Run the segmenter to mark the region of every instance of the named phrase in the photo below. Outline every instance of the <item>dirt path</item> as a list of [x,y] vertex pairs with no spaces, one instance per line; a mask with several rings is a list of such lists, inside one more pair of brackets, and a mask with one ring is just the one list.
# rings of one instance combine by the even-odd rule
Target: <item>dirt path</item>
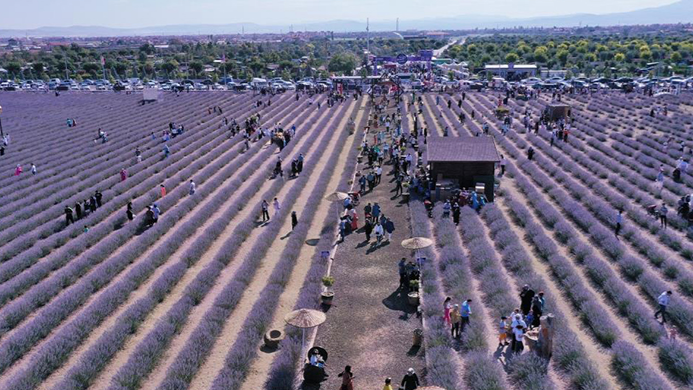
[[329,274],[335,278],[334,290],[336,294],[327,315],[327,321],[319,327],[314,344],[324,347],[329,353],[328,370],[330,375],[320,388],[339,389],[340,378],[336,375],[348,364],[354,367],[356,389],[382,387],[383,378],[391,376],[396,383],[410,366],[421,374],[425,365],[421,350],[412,346],[412,331],[421,327],[421,321],[415,317],[415,308],[409,304],[405,291],[398,288],[397,258],[411,258],[412,252],[399,246],[399,242],[410,234],[410,222],[406,204],[401,202],[399,197],[393,197],[394,183],[391,183],[391,164],[383,167],[382,182],[374,190],[363,195],[358,208],[359,214],[363,218],[363,207],[368,203],[378,202],[384,215],[392,219],[396,228],[390,241],[385,240],[377,245],[373,236],[370,242],[365,241],[365,235],[359,232],[348,235],[336,250]]
[[[272,322],[271,329],[283,329],[285,325],[284,316],[293,310],[302,285],[311,265],[310,261],[299,261],[293,271],[288,283],[280,297],[279,305]],[[253,363],[245,380],[240,390],[254,390],[262,388],[267,377],[270,368],[275,356],[276,351],[268,353],[263,351]],[[346,160],[350,150],[358,146],[361,140],[352,136],[346,147],[343,148],[338,158],[339,162],[327,188],[326,194],[337,188],[343,171],[352,167],[346,167]],[[321,201],[317,212],[308,232],[308,237],[319,237],[322,224],[330,207],[330,203]],[[313,247],[304,244],[299,255],[299,259],[310,259],[315,250]],[[362,105],[355,119],[355,123],[360,123],[364,113]],[[343,128],[344,121],[338,128]]]
[[[116,324],[117,320],[122,313],[128,309],[129,305],[137,301],[148,294],[151,286],[175,261],[171,261],[180,258],[185,251],[191,246],[200,235],[204,234],[204,229],[219,217],[228,207],[232,207],[238,195],[242,193],[250,184],[252,180],[246,180],[222,206],[212,216],[207,223],[197,229],[195,234],[187,238],[181,247],[170,258],[166,265],[158,268],[147,281],[131,294],[127,301],[122,305],[97,328],[92,332],[88,338],[70,357],[67,363],[47,379],[45,384],[40,388],[47,389],[53,384],[59,382],[72,366],[78,362],[81,357],[102,334]],[[195,208],[203,207],[210,202],[233,180],[239,176],[240,170],[236,172]],[[275,161],[259,161],[256,155],[246,164],[258,164],[258,171],[266,172],[266,164],[273,164]],[[165,242],[166,238],[175,233],[176,227],[173,227],[156,242]],[[190,212],[176,225],[180,226],[194,216],[194,212]],[[145,258],[158,247],[152,244],[140,258]],[[190,270],[199,270],[202,261],[198,261]],[[263,146],[259,153],[269,147],[268,144]],[[94,300],[98,294],[89,299]],[[152,313],[147,317],[152,319]],[[305,143],[305,138],[300,141]],[[286,115],[292,115],[291,111]],[[146,322],[139,327],[145,326]],[[188,280],[183,278],[182,282]],[[105,289],[100,291],[101,294]],[[181,286],[181,282],[177,286]]]
[[[129,338],[125,345],[105,368],[94,382],[93,388],[97,390],[107,388],[111,383],[111,379],[128,360],[139,344],[181,297],[186,288],[214,257],[223,245],[225,238],[233,234],[236,225],[231,222],[220,236],[193,266],[189,268],[185,275],[168,294],[163,302],[157,306],[154,310],[140,326],[134,337]],[[232,261],[217,278],[217,281],[231,278],[240,264]],[[256,193],[255,197],[246,204],[251,205],[259,204],[262,200],[260,196],[272,185],[273,181],[266,181]],[[254,207],[244,207],[242,211],[235,217],[234,221],[244,220],[254,212]],[[299,148],[307,142],[308,136],[301,138],[292,152],[285,160],[289,161],[298,154]],[[202,308],[205,304],[198,304],[193,310],[186,324],[189,325],[194,318],[196,312]],[[262,229],[254,229],[250,236],[245,242],[251,242],[260,233]],[[263,168],[259,167],[258,172],[266,172],[266,164],[272,165],[276,162],[272,159],[263,162]],[[219,209],[223,211],[229,207],[234,207],[233,198]],[[219,285],[218,282],[207,296],[209,298]],[[167,349],[161,359],[166,359],[171,350]],[[180,251],[172,257],[179,258],[185,251]],[[328,111],[323,109],[318,118],[322,118]],[[179,345],[175,342],[180,337],[176,337],[171,347],[175,348]],[[244,183],[244,189],[252,181],[247,179]],[[244,257],[242,251],[237,254],[236,259]],[[184,325],[181,335],[189,327]],[[283,186],[282,191],[286,191],[290,186]],[[205,229],[198,229],[199,234],[203,233]],[[208,298],[207,303],[211,305],[213,301]],[[307,128],[301,131],[312,131]],[[195,327],[190,327],[191,332]],[[281,191],[277,196],[281,197]],[[210,223],[214,221],[210,218]]]

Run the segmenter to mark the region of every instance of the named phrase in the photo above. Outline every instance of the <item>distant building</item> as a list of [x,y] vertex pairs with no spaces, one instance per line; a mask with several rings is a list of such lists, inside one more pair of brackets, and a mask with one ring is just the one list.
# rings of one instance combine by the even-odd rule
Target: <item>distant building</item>
[[516,64],[511,63],[507,64],[503,64],[485,65],[485,71],[492,74],[496,76],[502,77],[506,79],[516,79],[520,78],[532,77],[536,76],[537,70],[537,66],[530,64]]

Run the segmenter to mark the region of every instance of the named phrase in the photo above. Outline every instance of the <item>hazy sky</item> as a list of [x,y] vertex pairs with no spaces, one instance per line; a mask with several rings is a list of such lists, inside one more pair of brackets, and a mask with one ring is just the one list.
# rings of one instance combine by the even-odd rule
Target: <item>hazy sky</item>
[[175,24],[219,24],[241,22],[252,22],[260,24],[294,24],[298,26],[303,22],[339,19],[364,20],[367,16],[373,20],[393,20],[398,17],[402,20],[463,15],[468,14],[499,15],[518,18],[579,13],[607,13],[627,11],[672,3],[676,0],[585,0],[577,1],[555,0],[382,0],[94,0],[90,1],[78,0],[0,0],[0,29],[25,29],[47,26],[97,25],[111,27],[142,27]]

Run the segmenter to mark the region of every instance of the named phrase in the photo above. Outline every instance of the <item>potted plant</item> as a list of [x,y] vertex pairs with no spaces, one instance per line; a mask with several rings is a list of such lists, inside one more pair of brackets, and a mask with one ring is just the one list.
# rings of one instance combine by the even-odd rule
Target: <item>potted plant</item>
[[321,297],[322,303],[328,306],[332,304],[333,296],[334,298],[334,293],[331,289],[335,281],[333,277],[329,276],[324,276],[322,279],[323,286],[325,286],[325,290],[321,293]]

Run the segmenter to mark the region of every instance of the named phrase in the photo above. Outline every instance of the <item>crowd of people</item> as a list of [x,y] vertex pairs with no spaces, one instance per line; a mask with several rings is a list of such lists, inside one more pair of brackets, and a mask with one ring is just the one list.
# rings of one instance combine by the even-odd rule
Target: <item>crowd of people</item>
[[[64,211],[66,222],[66,226],[68,226],[72,223],[76,223],[76,221],[86,217],[97,210],[98,208],[102,206],[103,196],[99,190],[96,190],[94,194],[81,202],[76,202],[74,209],[68,205],[65,206]],[[89,229],[86,224],[84,227],[85,233]]]

